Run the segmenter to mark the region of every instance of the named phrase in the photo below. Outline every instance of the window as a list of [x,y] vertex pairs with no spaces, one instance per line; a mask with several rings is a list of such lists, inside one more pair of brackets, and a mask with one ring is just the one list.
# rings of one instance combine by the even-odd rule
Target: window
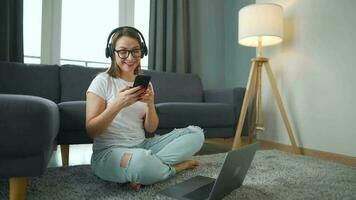
[[42,13],[41,15],[42,5],[42,0],[24,0],[23,3],[23,21],[24,27],[23,25],[24,41],[24,62],[27,63],[40,63],[41,45],[41,21]]
[[[103,1],[97,0],[78,0],[74,1],[68,0],[62,0],[61,4],[51,3],[51,1],[45,0],[46,6],[42,5],[48,9],[48,4],[51,4],[53,13],[61,13],[59,18],[48,16],[54,20],[49,23],[44,23],[42,28],[47,32],[52,31],[51,37],[45,36],[41,36],[41,18],[42,0],[24,0],[24,28],[28,26],[28,30],[35,32],[30,35],[29,32],[24,31],[25,46],[38,49],[33,53],[28,53],[30,57],[26,58],[27,54],[25,52],[25,62],[30,59],[36,59],[37,64],[40,60],[50,62],[49,64],[73,64],[91,67],[108,67],[111,60],[105,57],[105,46],[107,42],[107,37],[112,30],[120,25],[129,25],[134,26],[141,31],[145,38],[146,43],[148,47],[149,15],[149,0],[107,0]],[[46,55],[40,55],[41,45],[41,39],[44,44],[48,44],[48,38],[59,38],[58,43],[54,42],[49,45],[43,45],[44,51]],[[148,58],[144,57],[141,62],[142,68],[147,68],[148,62]],[[35,16],[39,26],[33,26]],[[55,24],[58,24],[57,30],[61,30],[56,32]],[[37,5],[36,11],[31,7]],[[46,59],[45,56],[50,56],[50,59]],[[26,12],[30,17],[25,16]],[[42,13],[46,11],[42,9]],[[31,56],[38,56],[34,58]],[[47,11],[46,13],[52,13]]]
[[103,1],[74,0],[62,0],[62,11],[61,44],[61,64],[65,64],[69,63],[90,66],[96,66],[96,64],[105,64],[111,61],[105,57],[105,51],[104,51],[108,35],[112,29],[117,27],[119,23],[119,19],[118,10],[119,6],[117,0],[105,0],[105,4]]
[[[149,47],[149,17],[150,13],[149,11],[150,5],[150,1],[148,0],[135,0],[135,6],[134,11],[135,9],[134,16],[134,23],[136,28],[143,34],[147,47]],[[148,64],[148,56],[145,56],[141,61],[142,68],[147,68]]]

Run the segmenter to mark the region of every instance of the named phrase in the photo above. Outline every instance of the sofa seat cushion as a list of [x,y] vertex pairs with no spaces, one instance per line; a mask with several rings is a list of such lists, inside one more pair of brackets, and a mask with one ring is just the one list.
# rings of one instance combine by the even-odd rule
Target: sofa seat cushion
[[69,131],[78,130],[82,131],[85,130],[85,124],[86,106],[86,102],[84,101],[71,101],[67,102],[63,102],[58,104],[58,106],[60,114],[60,131]]
[[157,112],[159,116],[159,128],[175,128],[184,127],[190,125],[195,125],[207,128],[210,127],[228,127],[235,126],[235,116],[234,109],[233,105],[229,104],[217,103],[160,103],[156,104]]

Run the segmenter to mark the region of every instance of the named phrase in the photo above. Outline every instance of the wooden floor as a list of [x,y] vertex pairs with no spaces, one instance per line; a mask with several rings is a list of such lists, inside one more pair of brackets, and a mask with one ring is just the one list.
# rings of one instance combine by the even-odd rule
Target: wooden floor
[[[82,145],[70,145],[69,165],[77,165],[90,164],[90,160],[92,152],[92,144],[86,144]],[[356,167],[356,157],[352,157],[325,152],[302,148],[301,151],[303,155],[310,156],[343,164]],[[233,138],[225,139],[219,138],[214,139],[206,139],[205,143],[202,149],[198,153],[198,155],[203,155],[226,152],[230,150],[233,142]],[[260,149],[266,150],[271,149],[276,149],[292,153],[292,149],[291,146],[265,141],[260,141]],[[60,147],[58,146],[57,150],[53,154],[48,166],[51,167],[57,167],[62,166],[61,161]],[[242,138],[242,145],[247,145],[248,142],[247,138]]]
[[[302,155],[309,156],[325,160],[336,162],[338,163],[356,167],[356,157],[346,156],[344,155],[327,152],[304,148],[300,148]],[[275,149],[291,153],[293,153],[293,150],[291,146],[272,142],[259,140],[260,145],[260,149],[264,150]],[[218,138],[220,139],[210,139],[205,142],[209,144],[216,146],[214,148],[222,151],[223,150],[227,150],[231,149],[233,142],[233,138],[226,139],[222,139]],[[248,144],[248,138],[243,137],[242,140],[242,145],[244,145]]]
[[[90,164],[90,162],[92,151],[92,144],[82,144],[80,145],[70,145],[69,156],[69,165],[77,165]],[[227,152],[227,151],[231,150],[232,143],[232,139],[208,139],[205,143],[202,148],[197,154],[200,155],[206,155],[210,154]],[[62,166],[61,154],[61,150],[59,144],[57,148],[57,149],[53,154],[48,166],[51,167],[58,167]]]

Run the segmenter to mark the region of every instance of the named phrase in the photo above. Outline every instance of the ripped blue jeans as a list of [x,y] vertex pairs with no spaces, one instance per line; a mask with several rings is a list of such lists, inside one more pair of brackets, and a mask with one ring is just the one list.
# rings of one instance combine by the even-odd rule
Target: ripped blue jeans
[[[136,146],[127,148],[125,147],[112,147],[93,153],[91,160],[91,165],[92,169],[97,176],[105,180],[121,183],[132,182],[146,185],[155,183],[166,179],[176,174],[175,168],[172,165],[182,162],[192,157],[197,152],[200,150],[204,142],[204,134],[202,128],[195,126],[189,126],[185,128],[175,129],[169,133],[151,138],[147,138],[144,142]],[[123,162],[122,158],[126,158],[127,162]]]

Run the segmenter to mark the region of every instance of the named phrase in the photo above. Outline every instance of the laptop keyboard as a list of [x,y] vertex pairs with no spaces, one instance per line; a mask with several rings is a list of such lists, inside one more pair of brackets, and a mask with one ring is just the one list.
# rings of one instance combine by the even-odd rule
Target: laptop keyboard
[[193,191],[184,195],[185,198],[197,200],[203,200],[208,198],[213,187],[215,182],[212,182],[197,189]]

